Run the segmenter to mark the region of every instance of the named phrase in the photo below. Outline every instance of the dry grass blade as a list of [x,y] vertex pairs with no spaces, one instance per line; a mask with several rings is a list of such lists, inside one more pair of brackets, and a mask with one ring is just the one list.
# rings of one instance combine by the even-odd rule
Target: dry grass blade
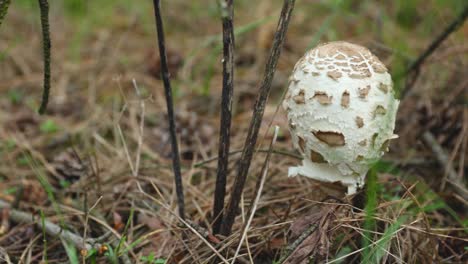
[[221,7],[223,34],[223,85],[221,103],[221,113],[219,145],[217,174],[214,198],[213,215],[214,220],[213,227],[213,233],[217,234],[220,230],[223,218],[223,212],[226,188],[226,179],[228,171],[228,166],[230,142],[231,121],[232,113],[233,80],[234,74],[234,39],[233,16],[233,0],[221,0],[220,3]]
[[183,189],[178,146],[176,134],[175,121],[173,106],[173,102],[171,85],[169,79],[170,75],[168,67],[164,36],[163,22],[161,16],[160,0],[154,0],[153,3],[156,25],[161,65],[161,74],[164,85],[169,126],[169,130],[172,150],[172,157],[174,176],[178,205],[179,214],[182,219],[185,219],[185,210]]
[[271,85],[280,53],[283,45],[291,16],[294,8],[295,0],[285,0],[282,9],[281,14],[275,34],[273,45],[266,65],[264,76],[257,99],[255,103],[253,114],[241,158],[239,162],[238,169],[230,199],[226,209],[226,214],[223,220],[221,231],[222,235],[229,235],[233,225],[241,196],[252,158],[264,112],[266,103],[270,93]]

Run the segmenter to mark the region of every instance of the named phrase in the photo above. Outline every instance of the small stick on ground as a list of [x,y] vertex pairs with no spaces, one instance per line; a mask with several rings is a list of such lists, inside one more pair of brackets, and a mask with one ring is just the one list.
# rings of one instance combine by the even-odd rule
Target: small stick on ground
[[230,137],[232,110],[233,82],[234,70],[234,40],[233,17],[233,0],[220,0],[222,24],[223,30],[223,84],[221,104],[221,111],[220,130],[217,174],[215,191],[214,195],[213,216],[214,220],[213,227],[213,234],[219,233],[222,224],[224,204],[226,188],[226,179],[228,171],[229,157]]
[[15,222],[22,223],[34,224],[40,228],[43,228],[48,235],[53,236],[58,236],[73,244],[76,248],[87,250],[96,249],[100,249],[101,245],[91,238],[85,239],[80,236],[73,233],[67,230],[62,229],[61,227],[47,220],[44,220],[44,226],[40,218],[28,213],[13,209],[11,209],[10,204],[4,201],[0,200],[0,209],[8,208],[10,210],[9,215],[10,219]]
[[452,166],[449,166],[449,158],[442,147],[440,145],[431,133],[426,131],[423,135],[423,140],[432,150],[441,166],[444,168],[447,166],[446,170],[448,171],[448,176],[445,180],[452,186],[453,190],[465,200],[465,202],[468,201],[468,191],[463,184],[458,181],[458,176]]
[[[419,57],[413,62],[410,65],[403,75],[407,76],[414,71],[416,72],[416,76],[413,78],[416,78],[420,67],[424,62],[441,44],[449,35],[455,31],[461,26],[462,26],[464,22],[468,16],[468,5],[466,5],[463,10],[447,27],[441,34],[436,37],[433,41]],[[403,99],[408,93],[411,89],[412,85],[409,85],[403,90],[401,98]],[[409,83],[414,83],[416,80],[413,80]]]
[[50,34],[48,12],[49,14],[49,6],[47,0],[38,0],[40,11],[42,29],[43,45],[43,52],[44,70],[43,91],[41,104],[39,110],[38,109],[39,114],[44,114],[47,108],[48,103],[49,99],[50,89],[51,67],[50,68],[51,60],[51,45]]
[[317,230],[318,226],[318,224],[314,223],[301,234],[292,244],[287,246],[284,254],[281,258],[277,263],[281,264],[285,262],[300,245],[313,233]]
[[176,135],[175,122],[173,106],[173,101],[171,87],[169,79],[170,75],[167,62],[167,58],[165,44],[163,24],[160,9],[160,0],[153,0],[154,13],[155,17],[159,49],[161,65],[161,74],[164,85],[168,116],[169,128],[172,150],[172,157],[174,176],[178,204],[179,216],[183,219],[185,219],[185,213],[184,198],[179,155],[178,145]]
[[234,222],[241,196],[247,176],[253,154],[257,140],[259,131],[263,116],[266,102],[269,96],[271,85],[280,53],[283,45],[288,26],[294,6],[296,0],[284,0],[280,18],[278,24],[277,29],[275,33],[273,45],[266,65],[264,76],[255,104],[252,118],[242,154],[239,164],[238,171],[234,183],[229,202],[227,206],[221,229],[221,234],[228,236],[231,232],[232,226]]

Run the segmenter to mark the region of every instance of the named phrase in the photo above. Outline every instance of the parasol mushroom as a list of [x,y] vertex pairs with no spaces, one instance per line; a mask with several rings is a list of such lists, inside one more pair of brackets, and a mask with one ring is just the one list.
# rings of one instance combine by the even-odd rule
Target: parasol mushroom
[[289,128],[295,148],[299,150],[303,157],[302,165],[289,168],[289,176],[303,175],[320,181],[333,182],[340,182],[348,187],[348,194],[354,194],[357,188],[363,185],[365,177],[372,163],[379,159],[388,149],[389,140],[397,138],[393,133],[395,125],[396,114],[399,102],[394,96],[392,80],[385,65],[365,47],[341,41],[323,44],[307,52],[297,63],[290,78],[289,87],[282,105],[287,113]]

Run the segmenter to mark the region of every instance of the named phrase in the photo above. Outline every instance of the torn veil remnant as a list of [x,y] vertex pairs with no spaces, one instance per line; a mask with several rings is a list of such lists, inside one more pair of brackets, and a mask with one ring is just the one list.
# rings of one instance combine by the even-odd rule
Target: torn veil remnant
[[389,140],[398,137],[393,134],[397,109],[400,102],[394,97],[392,80],[384,64],[365,47],[340,41],[323,44],[307,52],[296,65],[290,78],[288,92],[291,96],[285,98],[283,105],[287,112],[290,130],[295,148],[299,149],[304,158],[301,166],[289,168],[289,176],[303,175],[320,181],[335,182],[340,182],[348,187],[348,194],[354,193],[358,187],[363,185],[366,174],[371,164],[382,156]]

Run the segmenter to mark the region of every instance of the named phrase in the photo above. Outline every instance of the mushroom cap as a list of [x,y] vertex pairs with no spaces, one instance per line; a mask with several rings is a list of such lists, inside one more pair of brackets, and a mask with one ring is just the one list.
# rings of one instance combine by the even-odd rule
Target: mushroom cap
[[[389,140],[398,137],[393,134],[396,114],[399,102],[394,96],[392,79],[385,65],[365,47],[341,41],[319,45],[306,53],[297,63],[290,78],[288,90],[282,105],[287,112],[290,130],[295,148],[299,150],[306,160],[300,170],[294,169],[290,170],[290,174],[299,174],[320,180],[339,181],[349,186],[362,184],[370,165],[382,156],[387,149]],[[329,172],[324,174],[323,166],[329,166]]]

